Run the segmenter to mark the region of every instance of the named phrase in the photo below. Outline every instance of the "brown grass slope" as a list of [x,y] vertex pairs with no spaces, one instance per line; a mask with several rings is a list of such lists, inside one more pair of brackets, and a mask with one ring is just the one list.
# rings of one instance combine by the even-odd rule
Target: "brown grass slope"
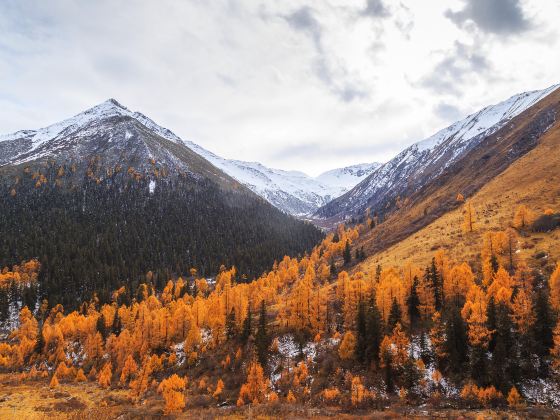
[[[557,91],[510,124],[514,126],[514,130],[496,133],[496,137],[502,137],[502,141],[496,144],[491,153],[483,154],[479,151],[447,180],[442,180],[441,185],[431,185],[422,198],[414,205],[396,212],[392,218],[368,235],[366,240],[374,253],[360,268],[368,271],[375,268],[376,264],[387,265],[400,264],[405,261],[424,265],[428,263],[436,249],[443,247],[454,260],[476,262],[484,232],[495,229],[504,229],[510,225],[517,205],[524,204],[540,215],[547,207],[560,212],[560,122],[556,121],[538,140],[536,147],[524,153],[499,174],[494,176],[508,161],[499,159],[500,155],[513,155],[519,146],[528,148],[529,144],[513,144],[534,141],[527,138],[528,128],[545,112],[554,111],[558,115],[560,92]],[[551,266],[560,259],[560,232],[557,230],[549,233],[526,233],[520,237],[520,256],[529,259],[539,251],[548,252],[549,258],[538,264]],[[462,234],[463,208],[455,201],[458,191],[468,196],[477,214],[477,222],[473,234]],[[391,243],[386,239],[391,229],[395,229],[397,239],[408,234],[405,239],[384,248],[383,244]],[[423,209],[428,209],[426,216]]]
[[560,117],[560,88],[512,120],[509,124],[484,140],[455,164],[422,188],[401,199],[405,205],[392,211],[385,221],[364,237],[363,244],[369,254],[376,254],[401,241],[433,222],[446,213],[457,208],[461,204],[456,201],[457,193],[462,193],[467,199],[473,196],[482,188],[503,172],[514,162],[528,153],[541,143],[544,134],[557,129]]

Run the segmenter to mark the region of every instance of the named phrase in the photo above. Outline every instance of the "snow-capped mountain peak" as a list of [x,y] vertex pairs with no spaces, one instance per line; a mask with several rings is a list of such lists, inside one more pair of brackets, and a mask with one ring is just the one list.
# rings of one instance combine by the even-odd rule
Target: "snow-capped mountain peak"
[[380,166],[352,189],[340,197],[330,202],[318,210],[315,216],[323,218],[344,218],[353,214],[363,214],[367,206],[375,211],[378,207],[399,196],[407,189],[418,188],[436,177],[488,137],[506,125],[513,118],[520,114],[556,90],[560,85],[555,85],[545,89],[517,94],[502,102],[488,106],[474,113],[427,138],[411,145],[386,163]]
[[[65,120],[37,130],[25,130],[0,137],[0,165],[26,163],[40,158],[57,156],[62,151],[67,154],[72,150],[86,147],[85,142],[103,138],[111,142],[117,135],[120,146],[118,150],[122,151],[128,147],[142,147],[144,156],[151,159],[155,157],[149,148],[134,141],[134,127],[128,124],[117,134],[116,125],[125,118],[139,123],[153,134],[175,143],[185,146],[283,211],[296,215],[310,214],[326,203],[346,192],[375,169],[379,164],[363,164],[350,167],[332,170],[315,178],[298,171],[289,171],[269,168],[257,162],[248,162],[223,158],[190,141],[183,140],[170,130],[159,125],[142,113],[131,111],[116,100],[111,98],[85,111]],[[171,165],[175,162],[169,154],[161,154],[162,163]],[[87,145],[89,150],[95,145]]]

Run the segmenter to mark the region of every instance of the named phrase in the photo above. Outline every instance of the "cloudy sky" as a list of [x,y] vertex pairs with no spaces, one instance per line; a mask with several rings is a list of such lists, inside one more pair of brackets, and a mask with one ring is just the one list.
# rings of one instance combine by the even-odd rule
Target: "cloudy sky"
[[463,116],[522,91],[540,89],[560,82],[560,2],[556,0],[355,0],[276,1],[242,0],[129,1],[121,0],[72,1],[68,0],[1,0],[0,11],[0,133],[41,127],[65,118],[112,97],[133,110],[141,111],[177,134],[225,157],[259,161],[271,167],[302,170],[314,176],[330,168],[363,162],[387,161],[404,147],[427,136]]

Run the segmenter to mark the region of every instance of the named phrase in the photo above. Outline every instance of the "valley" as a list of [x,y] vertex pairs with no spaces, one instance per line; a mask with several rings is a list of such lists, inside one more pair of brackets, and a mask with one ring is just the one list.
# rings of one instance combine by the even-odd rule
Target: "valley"
[[0,169],[1,198],[0,293],[0,417],[113,418],[173,417],[186,418],[285,418],[508,417],[539,418],[559,415],[560,328],[556,318],[560,307],[560,198],[558,165],[560,90],[553,88],[522,94],[472,115],[399,154],[390,162],[338,169],[313,179],[302,173],[269,169],[260,164],[223,159],[111,100],[46,129],[22,131],[0,138],[3,160]]

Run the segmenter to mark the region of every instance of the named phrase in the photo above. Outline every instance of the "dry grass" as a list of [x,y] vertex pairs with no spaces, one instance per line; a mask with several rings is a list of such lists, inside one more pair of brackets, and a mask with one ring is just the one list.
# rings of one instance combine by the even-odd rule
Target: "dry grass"
[[175,416],[163,416],[161,400],[153,394],[144,402],[136,406],[128,402],[125,390],[103,390],[93,383],[71,384],[62,384],[55,390],[49,389],[47,380],[19,383],[13,375],[5,374],[0,376],[0,419],[16,419],[20,420],[37,419],[90,419],[101,420],[118,418],[123,419],[154,419],[158,418],[181,419],[221,419],[238,420],[250,418],[263,420],[280,419],[304,419],[308,418],[321,419],[387,419],[400,418],[417,419],[440,418],[455,418],[474,419],[481,415],[485,418],[502,418],[506,419],[529,418],[549,418],[558,415],[556,411],[544,408],[530,407],[521,412],[514,411],[442,409],[428,407],[416,408],[399,404],[384,410],[357,410],[350,413],[335,407],[310,407],[299,404],[280,404],[261,406],[193,408],[188,406],[182,414]]
[[[424,266],[428,263],[436,249],[443,248],[456,261],[477,262],[483,233],[493,229],[504,229],[510,225],[516,206],[524,204],[540,215],[548,207],[560,212],[560,126],[556,127],[545,134],[537,147],[511,165],[502,173],[488,183],[472,197],[471,201],[477,212],[478,217],[476,232],[466,235],[462,233],[462,208],[452,210],[417,232],[400,242],[368,258],[358,269],[369,271],[375,270],[377,263],[383,266],[400,265],[408,261]],[[560,260],[560,230],[549,233],[531,233],[525,237],[520,237],[520,255],[534,264],[538,263],[532,258],[537,251],[549,252],[548,265]]]

